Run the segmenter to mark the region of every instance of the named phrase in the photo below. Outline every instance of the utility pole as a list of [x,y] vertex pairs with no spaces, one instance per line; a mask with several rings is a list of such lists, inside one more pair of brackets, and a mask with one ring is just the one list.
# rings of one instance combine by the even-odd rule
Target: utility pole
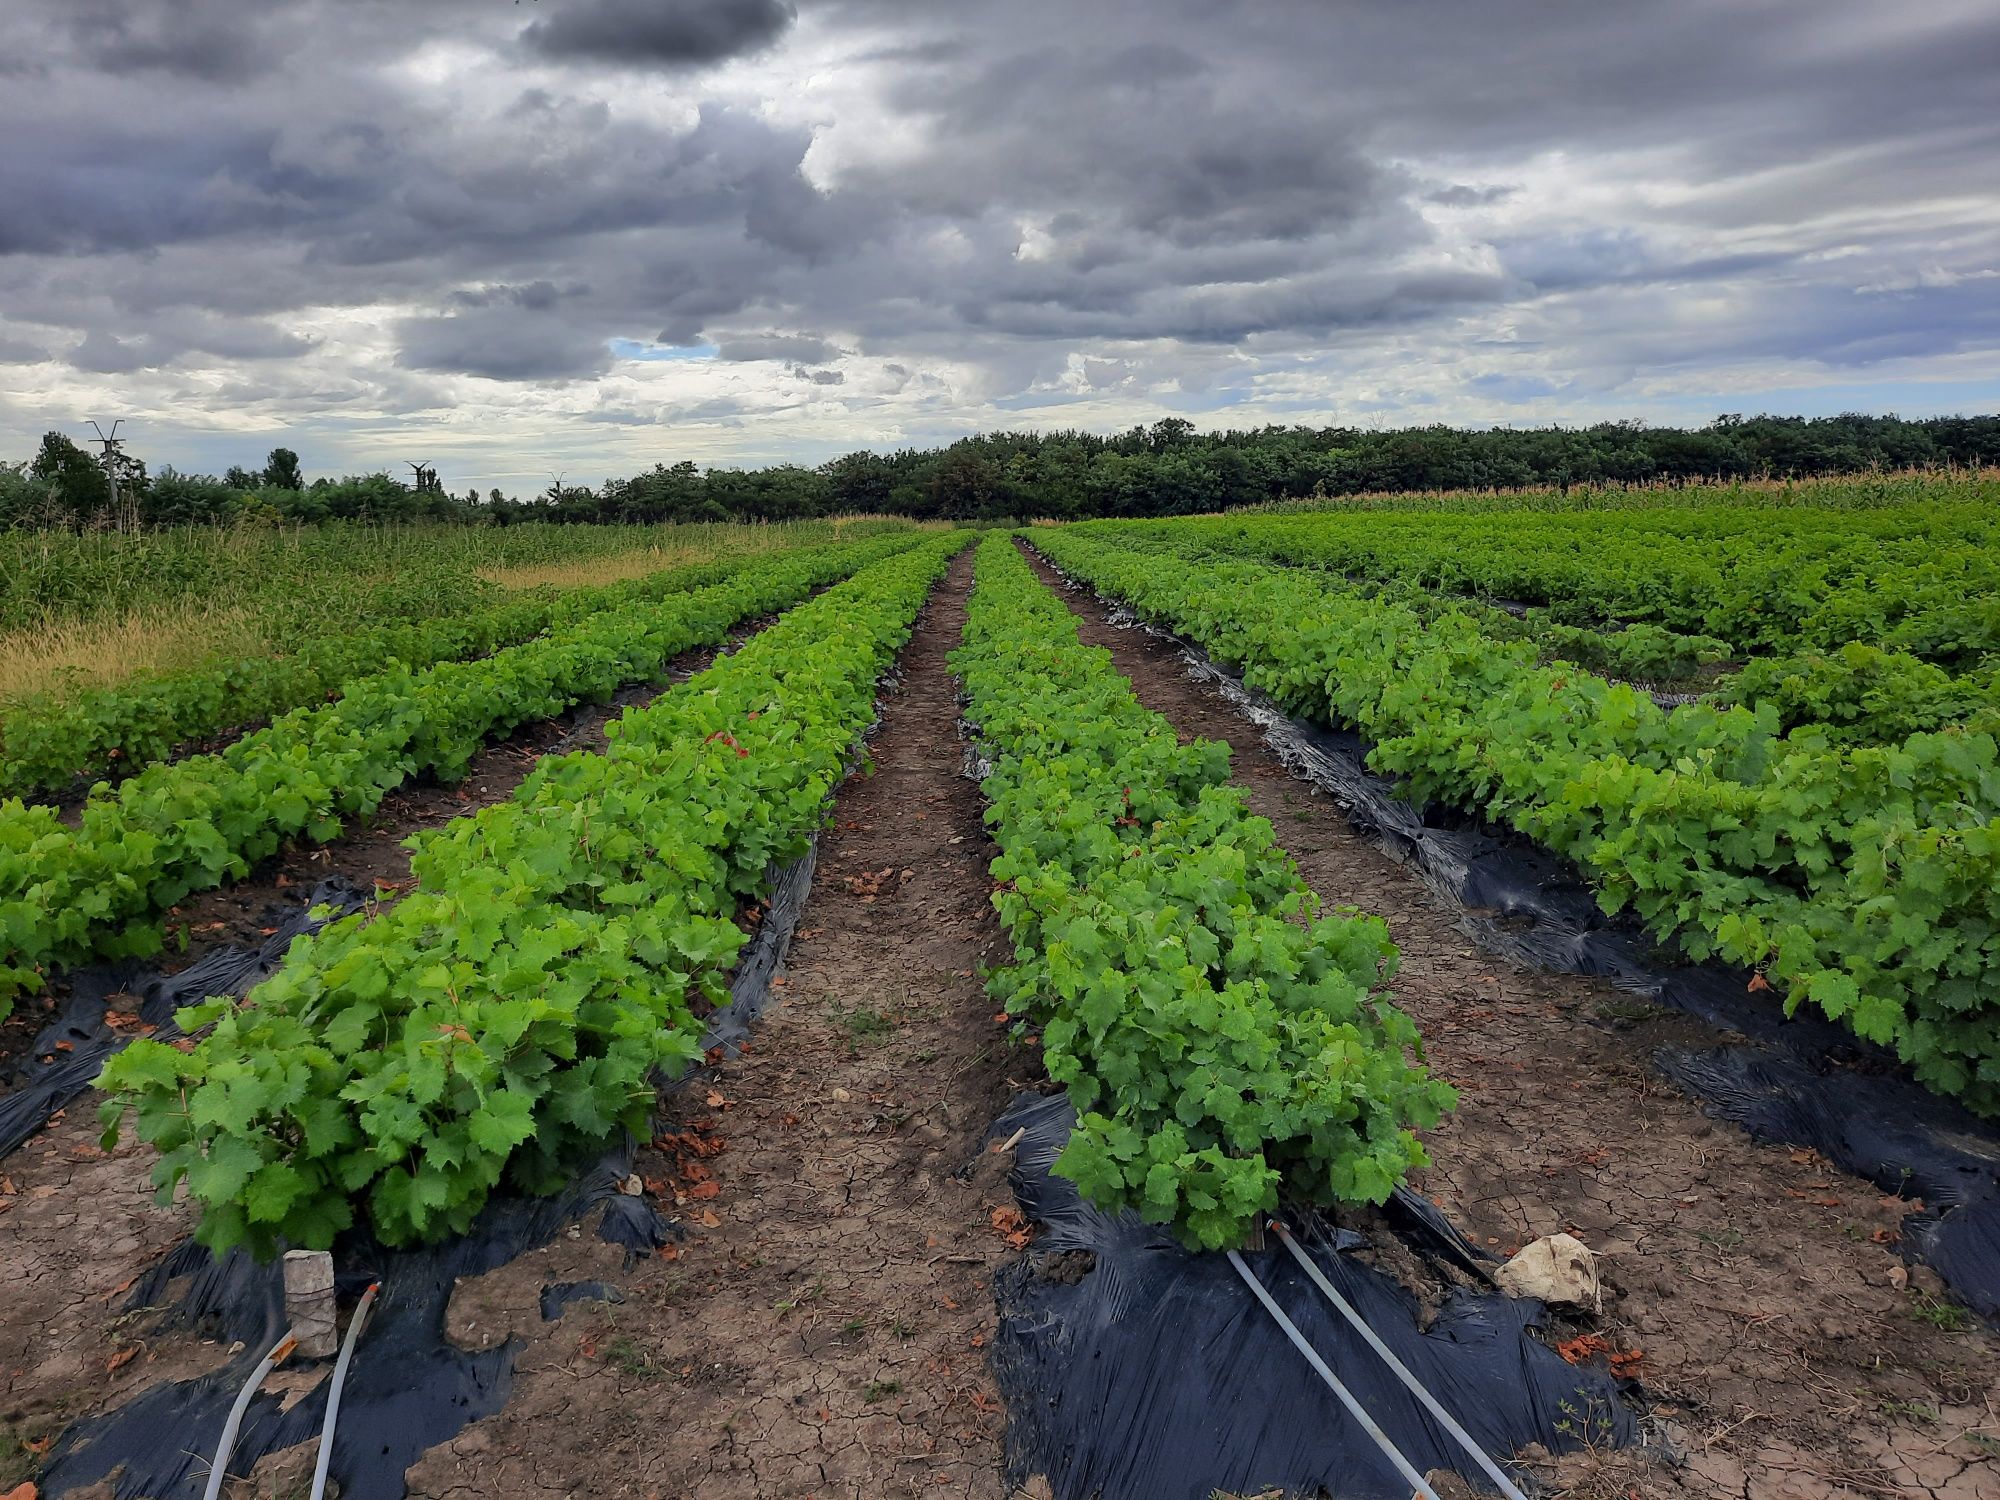
[[90,421],[102,449],[100,463],[108,483],[114,523],[119,530],[136,532],[138,528],[137,502],[135,495],[129,513],[121,498],[119,475],[123,456],[122,441],[116,436],[123,419],[115,419],[110,434],[106,434],[95,420]]

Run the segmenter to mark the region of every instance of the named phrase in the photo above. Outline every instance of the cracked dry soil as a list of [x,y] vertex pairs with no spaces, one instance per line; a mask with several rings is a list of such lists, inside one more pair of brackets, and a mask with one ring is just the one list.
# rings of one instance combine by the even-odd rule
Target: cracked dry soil
[[[452,1312],[453,1336],[474,1345],[510,1335],[525,1338],[507,1408],[427,1455],[409,1474],[413,1496],[548,1493],[720,1500],[755,1497],[1001,1496],[1002,1411],[985,1366],[994,1320],[991,1272],[1013,1252],[993,1213],[1013,1207],[1002,1157],[980,1151],[983,1133],[1012,1092],[1006,1075],[1033,1076],[1038,1059],[1010,1048],[976,972],[999,956],[977,786],[958,775],[957,702],[945,655],[958,640],[971,573],[964,553],[922,614],[871,744],[873,767],[839,791],[809,901],[775,998],[743,1056],[715,1064],[676,1094],[637,1169],[688,1224],[687,1242],[622,1274],[615,1249],[584,1239],[565,1241],[459,1289]],[[620,1284],[624,1303],[576,1303],[556,1324],[542,1324],[534,1306],[543,1282],[594,1278]]]
[[1565,1229],[1604,1254],[1605,1314],[1550,1335],[1601,1332],[1618,1351],[1631,1351],[1654,1425],[1686,1454],[1681,1466],[1632,1453],[1575,1456],[1536,1469],[1558,1494],[1601,1500],[1665,1497],[1813,1500],[1877,1497],[2000,1500],[2000,1341],[1942,1298],[1935,1274],[1920,1266],[1898,1287],[1899,1258],[1870,1236],[1894,1228],[1908,1207],[1807,1152],[1753,1142],[1739,1127],[1710,1120],[1650,1066],[1660,1045],[1719,1045],[1725,1034],[1597,980],[1521,969],[1477,950],[1459,915],[1398,862],[1351,828],[1339,806],[1290,773],[1218,689],[1191,679],[1178,648],[1142,630],[1117,628],[1093,594],[1071,590],[1037,557],[1037,570],[1073,607],[1085,641],[1108,648],[1145,703],[1182,731],[1233,744],[1233,775],[1324,900],[1384,916],[1402,957],[1391,991],[1422,1029],[1431,1066],[1460,1089],[1459,1108],[1426,1137],[1434,1165],[1413,1180],[1466,1232],[1501,1254]]
[[[400,891],[410,883],[410,855],[403,841],[511,797],[545,756],[606,747],[605,725],[711,665],[719,653],[732,650],[776,619],[776,615],[737,624],[722,645],[692,648],[666,664],[657,683],[632,683],[617,691],[606,704],[582,703],[552,718],[523,724],[475,753],[462,779],[448,785],[425,773],[389,791],[368,820],[351,820],[338,838],[322,846],[294,839],[252,868],[246,879],[192,894],[165,916],[175,946],[161,968],[178,973],[219,947],[233,944],[254,949],[288,918],[318,882],[338,872],[364,894]],[[0,1082],[4,1082],[60,1008],[68,987],[59,973],[47,991],[18,999],[14,1013],[0,1024]]]
[[[955,687],[944,664],[963,620],[969,553],[926,606],[872,744],[875,769],[842,788],[788,970],[746,1054],[713,1067],[675,1096],[637,1170],[690,1228],[671,1254],[627,1266],[587,1226],[456,1292],[449,1332],[469,1348],[521,1340],[510,1404],[420,1460],[408,1477],[417,1496],[545,1493],[646,1497],[1006,1496],[999,1476],[1004,1418],[986,1370],[994,1269],[1011,1255],[1004,1159],[979,1152],[984,1127],[1040,1060],[1009,1045],[975,974],[1005,951],[991,908],[978,790],[958,775]],[[1605,1251],[1605,1315],[1552,1333],[1598,1332],[1637,1360],[1643,1402],[1685,1458],[1589,1453],[1535,1467],[1551,1494],[1593,1500],[1663,1497],[2000,1499],[2000,1344],[1952,1315],[1923,1270],[1898,1287],[1895,1255],[1869,1239],[1900,1215],[1866,1183],[1707,1119],[1649,1067],[1654,1046],[1716,1042],[1717,1032],[1592,980],[1522,971],[1478,952],[1456,913],[1284,768],[1218,692],[1189,679],[1173,647],[1111,623],[1089,596],[1066,593],[1090,642],[1108,647],[1145,702],[1183,730],[1233,742],[1236,776],[1325,900],[1382,913],[1404,955],[1394,992],[1424,1029],[1433,1065],[1462,1089],[1460,1110],[1429,1137],[1435,1164],[1418,1181],[1464,1229],[1500,1252],[1561,1228]],[[0,1422],[31,1438],[81,1410],[113,1407],[158,1380],[214,1367],[223,1352],[184,1337],[150,1344],[111,1317],[116,1291],[184,1232],[186,1214],[151,1205],[141,1148],[99,1156],[84,1101],[1,1167],[0,1254],[20,1295],[0,1306]],[[296,1494],[311,1446],[273,1457],[232,1495]],[[616,1286],[622,1302],[576,1302],[554,1323],[538,1315],[544,1284],[597,1279]]]

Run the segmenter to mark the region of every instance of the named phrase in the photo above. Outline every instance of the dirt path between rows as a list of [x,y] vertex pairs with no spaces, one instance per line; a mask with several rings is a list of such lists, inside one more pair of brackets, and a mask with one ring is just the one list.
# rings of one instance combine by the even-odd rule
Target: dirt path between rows
[[[616,1252],[585,1237],[530,1256],[459,1291],[451,1318],[456,1338],[475,1344],[513,1335],[526,1339],[507,1408],[425,1457],[409,1475],[413,1495],[552,1494],[714,1500],[853,1500],[922,1495],[999,1497],[1003,1414],[985,1365],[995,1322],[991,1272],[1014,1253],[992,1215],[1012,1206],[1002,1158],[980,1151],[983,1132],[1036,1060],[1009,1047],[975,971],[1005,955],[990,907],[978,788],[960,775],[955,688],[944,659],[959,637],[971,571],[964,553],[922,615],[872,743],[874,769],[840,790],[797,942],[749,1050],[677,1096],[637,1171],[686,1217],[689,1241],[622,1273]],[[619,1285],[623,1303],[580,1303],[551,1325],[534,1311],[543,1282],[596,1278]]]
[[[0,1300],[0,1494],[35,1467],[21,1443],[43,1444],[77,1415],[117,1407],[148,1385],[207,1372],[223,1363],[227,1352],[215,1343],[184,1335],[147,1340],[144,1319],[119,1319],[114,1308],[125,1290],[190,1231],[194,1219],[183,1204],[157,1206],[148,1176],[155,1153],[129,1135],[111,1155],[98,1150],[94,1090],[78,1099],[0,1165],[0,1258],[9,1290]],[[372,880],[394,885],[407,879],[409,858],[401,839],[509,797],[543,754],[604,747],[604,725],[668,689],[643,684],[623,691],[608,705],[590,705],[530,726],[481,752],[458,787],[415,781],[389,795],[374,821],[323,847],[289,846],[234,886],[190,899],[182,913],[199,927],[175,969],[228,941],[251,945],[323,876],[337,869],[365,889]],[[702,647],[674,659],[668,675],[675,683],[707,667],[723,647]],[[737,626],[728,639],[732,647],[770,622],[762,619]],[[536,1279],[526,1306],[533,1310],[542,1280]]]
[[1649,1055],[1662,1044],[1715,1045],[1721,1033],[1598,981],[1522,970],[1476,950],[1457,913],[1347,823],[1340,807],[1291,775],[1219,691],[1190,679],[1178,650],[1143,631],[1115,628],[1092,595],[1064,590],[1087,642],[1108,648],[1144,703],[1190,734],[1231,742],[1234,776],[1327,903],[1357,906],[1387,919],[1403,960],[1392,990],[1424,1031],[1433,1068],[1460,1088],[1460,1109],[1427,1138],[1435,1164],[1415,1180],[1466,1232],[1505,1253],[1537,1236],[1567,1229],[1601,1252],[1609,1292],[1598,1328],[1619,1351],[1643,1350],[1638,1369],[1657,1418],[1687,1455],[1681,1468],[1624,1455],[1574,1457],[1544,1472],[1566,1494],[1582,1497],[1725,1496],[1745,1500],[1828,1500],[1832,1497],[2000,1498],[2000,1342],[1939,1296],[1937,1278],[1921,1267],[1909,1272],[1872,1236],[1890,1234],[1908,1207],[1806,1152],[1756,1144],[1734,1126],[1713,1122],[1651,1068]]
[[[732,649],[776,619],[772,616],[734,626],[723,645],[697,647],[668,663],[661,682],[627,685],[604,704],[583,704],[554,717],[525,724],[477,752],[462,780],[448,786],[425,774],[388,792],[369,821],[351,821],[338,838],[324,845],[296,839],[256,865],[242,881],[193,894],[166,916],[170,931],[184,931],[187,942],[159,966],[160,972],[179,973],[222,945],[257,948],[323,878],[338,873],[366,895],[381,886],[387,894],[404,888],[410,881],[410,856],[402,841],[509,798],[545,755],[605,748],[605,725],[708,667],[720,652]],[[14,1014],[0,1023],[0,1080],[25,1053],[58,1010],[66,990],[60,974],[46,993],[20,997]]]

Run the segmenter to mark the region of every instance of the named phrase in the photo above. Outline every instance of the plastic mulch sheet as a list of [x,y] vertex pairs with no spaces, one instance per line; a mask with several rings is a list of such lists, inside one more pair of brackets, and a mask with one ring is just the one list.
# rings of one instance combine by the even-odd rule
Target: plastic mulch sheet
[[172,1021],[175,1010],[215,995],[242,995],[277,968],[295,937],[324,925],[312,912],[325,905],[336,918],[360,907],[363,897],[345,878],[335,875],[319,883],[305,901],[287,914],[258,948],[220,947],[179,973],[141,978],[144,970],[132,963],[78,969],[67,976],[69,995],[56,1018],[37,1036],[13,1089],[0,1098],[0,1157],[6,1156],[41,1129],[53,1115],[94,1082],[108,1057],[125,1044],[106,1022],[109,996],[136,994],[138,1020],[157,1029],[150,1034],[163,1042],[181,1034]]
[[1598,976],[1748,1040],[1707,1050],[1660,1049],[1654,1062],[1713,1115],[1741,1125],[1760,1139],[1813,1148],[1836,1165],[1914,1203],[1902,1224],[1901,1254],[1928,1263],[1972,1309],[2000,1325],[2000,1127],[1919,1086],[1891,1054],[1814,1014],[1787,1018],[1778,1004],[1747,991],[1743,970],[1676,961],[1629,916],[1606,918],[1587,884],[1569,863],[1509,831],[1454,809],[1416,806],[1397,795],[1396,783],[1367,769],[1368,742],[1349,732],[1292,717],[1196,647],[1105,599],[1117,623],[1139,628],[1180,648],[1194,676],[1213,683],[1253,722],[1288,769],[1329,793],[1355,826],[1417,872],[1431,889],[1463,910],[1466,926],[1483,947],[1542,970]]
[[[342,1494],[392,1500],[405,1494],[403,1475],[422,1453],[506,1404],[519,1339],[474,1353],[457,1348],[444,1335],[454,1282],[495,1270],[597,1213],[597,1235],[637,1256],[657,1249],[681,1233],[648,1199],[621,1191],[634,1157],[627,1140],[584,1169],[558,1194],[545,1198],[493,1197],[466,1235],[437,1246],[391,1251],[356,1233],[336,1244],[337,1294],[347,1304],[378,1280],[382,1289],[355,1352],[343,1394],[330,1471]],[[217,1260],[187,1240],[136,1285],[124,1309],[157,1308],[184,1277],[185,1288],[160,1318],[244,1347],[227,1365],[203,1377],[153,1386],[118,1409],[71,1425],[52,1449],[40,1480],[42,1496],[54,1497],[110,1478],[115,1496],[198,1500],[229,1408],[257,1362],[285,1330],[280,1266],[258,1265],[239,1249]],[[733,976],[730,1003],[710,1016],[703,1048],[734,1048],[764,1007],[810,891],[816,849],[775,873],[770,903]],[[245,1475],[260,1457],[317,1438],[324,1415],[324,1379],[288,1408],[274,1389],[252,1400],[229,1469]],[[621,1299],[617,1289],[601,1283],[551,1285],[541,1295],[542,1316],[552,1320],[578,1298]]]
[[[1407,1500],[1411,1488],[1254,1298],[1224,1255],[1189,1253],[1157,1227],[1095,1210],[1049,1169],[1075,1122],[1066,1097],[1025,1095],[994,1125],[992,1137],[1022,1129],[1011,1182],[1025,1214],[1043,1226],[1030,1253],[995,1278],[1001,1324],[993,1348],[993,1370],[1008,1406],[1007,1477],[1013,1484],[1044,1477],[1056,1500],[1208,1500],[1213,1494],[1328,1493],[1346,1500]],[[1398,1282],[1347,1252],[1366,1243],[1308,1214],[1288,1214],[1296,1237],[1347,1301],[1487,1453],[1502,1464],[1530,1443],[1553,1451],[1636,1442],[1638,1426],[1607,1373],[1571,1366],[1529,1332],[1544,1315],[1541,1303],[1461,1287],[1448,1293],[1426,1327],[1417,1299]],[[1492,1487],[1471,1458],[1396,1379],[1275,1240],[1242,1258],[1310,1343],[1419,1473],[1454,1470],[1480,1490]],[[1418,1230],[1457,1239],[1435,1216]],[[1476,1263],[1472,1248],[1460,1241],[1454,1255]]]

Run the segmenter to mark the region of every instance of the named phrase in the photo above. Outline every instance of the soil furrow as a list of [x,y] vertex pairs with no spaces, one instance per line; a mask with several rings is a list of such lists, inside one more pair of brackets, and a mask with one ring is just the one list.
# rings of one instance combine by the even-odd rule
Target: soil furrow
[[[189,1232],[193,1218],[183,1204],[157,1206],[148,1177],[155,1156],[129,1134],[111,1155],[98,1150],[94,1091],[72,1103],[0,1165],[0,1254],[15,1294],[0,1302],[0,1480],[26,1467],[17,1453],[8,1465],[9,1436],[48,1436],[77,1413],[112,1408],[157,1381],[200,1373],[223,1362],[220,1349],[182,1337],[156,1347],[136,1345],[114,1317],[114,1305],[141,1274]],[[409,854],[401,840],[507,798],[546,754],[603,747],[607,722],[665,692],[771,622],[765,619],[737,626],[726,645],[697,648],[674,659],[665,686],[641,685],[620,692],[609,705],[589,705],[526,728],[481,752],[460,785],[448,788],[426,778],[401,787],[385,799],[376,820],[325,846],[290,845],[233,886],[189,899],[180,914],[196,928],[175,970],[228,942],[250,945],[321,878],[337,870],[366,890],[372,880],[393,886],[408,879]]]
[[[258,946],[318,882],[337,872],[365,893],[379,886],[391,892],[409,881],[409,852],[401,846],[405,839],[509,798],[546,755],[605,747],[604,726],[631,709],[642,707],[773,622],[775,615],[735,626],[724,645],[693,648],[669,662],[662,684],[640,683],[622,689],[606,704],[583,704],[555,717],[524,725],[476,753],[463,779],[450,785],[424,774],[388,792],[369,821],[353,823],[326,845],[293,839],[239,881],[191,895],[166,916],[169,930],[184,930],[187,944],[159,965],[158,972],[177,973],[223,945]],[[60,1008],[65,989],[59,974],[44,993],[20,997],[13,1015],[0,1024],[0,1081]]]
[[[1011,1050],[976,973],[1000,955],[976,785],[958,776],[957,695],[944,658],[960,637],[971,555],[962,555],[920,619],[871,744],[873,767],[840,790],[820,851],[817,879],[775,999],[742,1056],[719,1062],[675,1096],[637,1172],[684,1219],[688,1240],[624,1272],[614,1251],[588,1237],[564,1241],[459,1289],[451,1324],[460,1339],[525,1338],[508,1407],[427,1456],[411,1473],[412,1494],[511,1493],[538,1486],[591,1496],[768,1497],[1000,1496],[1002,1412],[985,1366],[994,1323],[991,1272],[1014,1252],[993,1214],[1012,1207],[1001,1157],[980,1152],[982,1133],[1011,1093],[1006,1075],[1038,1072],[1036,1057]],[[543,1283],[594,1278],[619,1285],[623,1303],[579,1302],[552,1325],[534,1311]]]
[[1339,806],[1292,776],[1218,690],[1192,680],[1177,648],[1138,629],[1118,629],[1093,595],[1073,591],[1038,557],[1037,570],[1073,605],[1085,641],[1108,648],[1144,702],[1187,734],[1231,742],[1234,776],[1325,901],[1384,916],[1403,957],[1392,991],[1423,1029],[1432,1066],[1461,1090],[1460,1108],[1426,1138],[1435,1164],[1415,1180],[1464,1230],[1504,1254],[1541,1235],[1567,1230],[1605,1255],[1606,1310],[1588,1325],[1622,1351],[1643,1351],[1636,1368],[1660,1430],[1685,1453],[1679,1467],[1626,1454],[1571,1457],[1546,1472],[1575,1497],[1680,1495],[1748,1497],[1923,1496],[2000,1498],[2000,1342],[1943,1298],[1933,1272],[1903,1266],[1887,1243],[1908,1206],[1807,1152],[1757,1144],[1735,1127],[1712,1121],[1650,1066],[1657,1046],[1718,1044],[1720,1032],[1593,979],[1526,971],[1477,950],[1458,913],[1348,824]]

